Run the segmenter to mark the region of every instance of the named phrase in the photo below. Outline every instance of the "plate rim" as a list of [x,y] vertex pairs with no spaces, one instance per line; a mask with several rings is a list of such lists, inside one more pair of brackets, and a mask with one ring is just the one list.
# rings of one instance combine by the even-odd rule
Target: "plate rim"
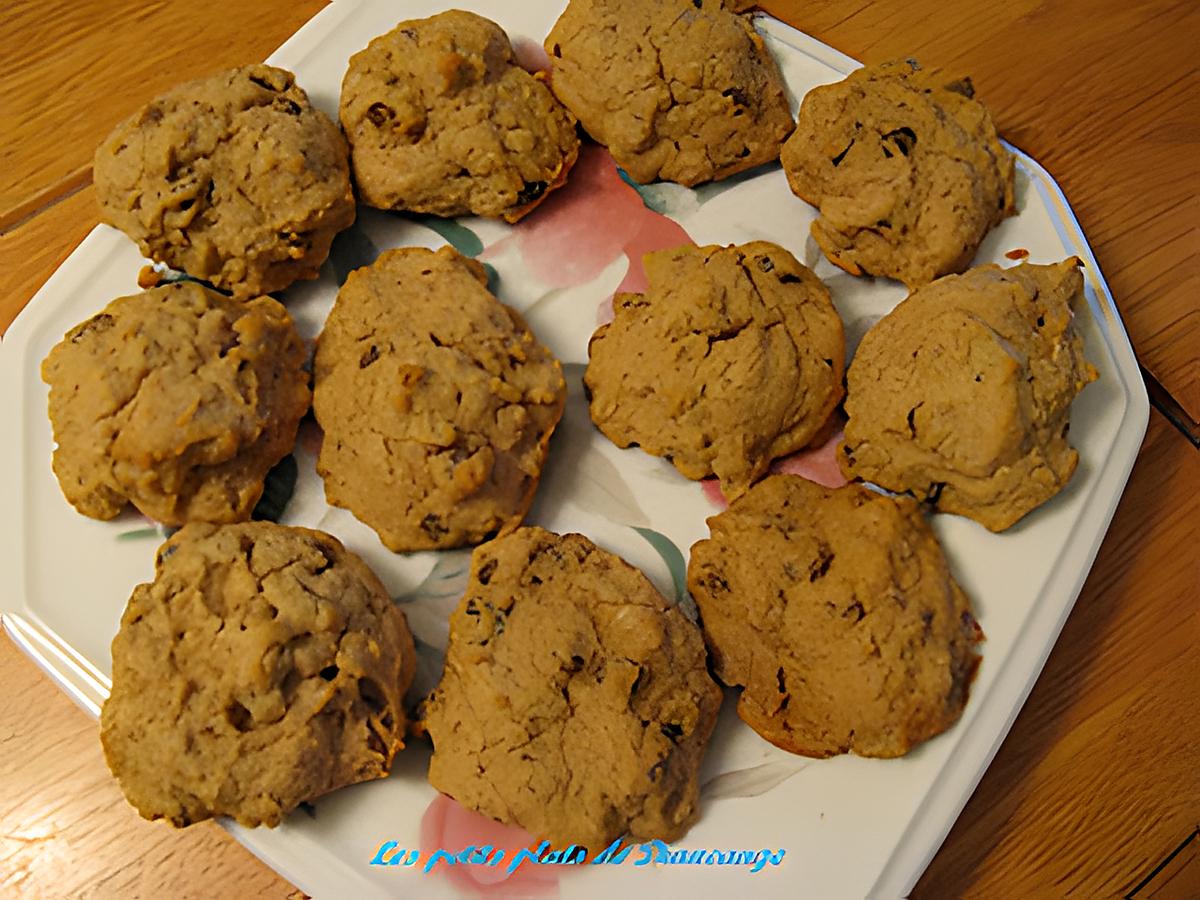
[[[893,847],[868,896],[907,896],[941,845],[999,749],[1036,682],[1090,571],[1139,453],[1149,420],[1149,399],[1129,337],[1111,293],[1076,216],[1058,183],[1038,161],[1006,142],[1044,195],[1061,238],[1083,261],[1085,277],[1092,291],[1089,306],[1107,340],[1126,400],[1109,455],[1093,477],[1096,481],[1082,508],[1080,523],[1064,543],[1060,559],[1070,559],[1070,566],[1058,565],[1044,585],[1021,630],[1042,637],[1035,646],[1027,638],[1015,642],[961,742],[958,752],[946,761],[939,779],[922,798],[899,842]],[[24,465],[24,446],[21,440],[0,441],[0,472],[22,500],[9,508],[9,540],[1,542],[0,563],[12,576],[9,590],[0,595],[0,622],[15,644],[89,715],[97,717],[106,679],[34,614],[28,605],[25,567],[24,486],[19,479]],[[287,850],[286,831],[277,828],[274,841],[224,818],[218,823],[249,851],[283,877],[314,896],[345,890],[353,882],[370,891],[376,887],[357,869],[334,857],[313,868],[311,858]],[[121,236],[99,224],[64,260],[19,313],[0,342],[0,373],[8,385],[27,375],[27,351],[39,319],[30,310],[45,295],[59,292],[68,282],[85,280],[89,270],[70,267],[71,260],[90,251],[95,244]],[[291,69],[363,4],[363,0],[337,0],[316,13],[265,60]],[[756,25],[778,41],[845,74],[862,65],[853,58],[772,17],[756,13]],[[13,391],[0,392],[0,421],[20,421],[26,395]],[[1057,605],[1039,601],[1048,595],[1066,598]]]

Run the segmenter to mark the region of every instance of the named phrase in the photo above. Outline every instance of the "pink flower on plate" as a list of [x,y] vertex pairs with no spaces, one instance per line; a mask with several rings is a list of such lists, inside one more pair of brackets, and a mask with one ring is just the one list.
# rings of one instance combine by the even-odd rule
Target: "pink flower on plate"
[[523,863],[511,874],[508,870],[509,864],[521,849],[537,849],[539,842],[521,828],[504,825],[468,809],[440,792],[423,815],[420,833],[420,859],[427,862],[438,849],[456,854],[469,847],[481,848],[490,845],[492,849],[487,858],[493,858],[497,850],[504,850],[504,856],[497,866],[439,863],[427,877],[446,877],[464,896],[483,896],[500,898],[559,897],[559,866]]
[[[628,270],[617,292],[643,292],[647,284],[641,257],[650,251],[694,244],[680,224],[646,206],[638,192],[622,179],[610,154],[603,147],[585,143],[564,187],[554,192],[535,213],[515,224],[512,235],[488,247],[479,258],[488,259],[515,243],[530,273],[550,288],[570,287],[590,282],[623,253],[629,260]],[[602,323],[612,319],[611,297],[602,306],[598,316]]]
[[[841,471],[836,458],[837,449],[843,438],[842,426],[838,424],[826,441],[818,446],[810,446],[798,452],[775,460],[770,467],[770,474],[780,473],[798,475],[829,488],[838,488],[848,483]],[[701,486],[705,495],[719,510],[728,508],[728,502],[721,489],[719,480],[714,477],[703,479]]]

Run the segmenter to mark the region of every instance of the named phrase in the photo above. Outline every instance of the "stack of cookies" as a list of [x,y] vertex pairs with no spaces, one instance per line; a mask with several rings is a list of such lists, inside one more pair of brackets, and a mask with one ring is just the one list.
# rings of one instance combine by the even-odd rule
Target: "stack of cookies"
[[[545,40],[549,71],[526,71],[499,25],[458,9],[398,24],[349,60],[335,125],[283,69],[255,64],[175,88],[118,126],[96,153],[95,177],[103,220],[126,233],[152,261],[187,274],[113,303],[65,335],[42,364],[55,440],[53,467],[67,500],[83,515],[111,520],[128,505],[177,530],[158,551],[155,580],[134,589],[113,644],[113,689],[101,718],[106,759],[141,815],[184,825],[217,815],[273,826],[299,804],[342,786],[386,775],[411,723],[434,744],[428,781],[466,806],[552,841],[600,849],[617,837],[677,839],[699,815],[698,773],[726,687],[739,688],[738,715],[765,740],[796,754],[896,757],[954,725],[966,706],[982,633],[928,521],[930,510],[967,516],[998,532],[1060,492],[1077,465],[1067,434],[1070,401],[1095,376],[1072,320],[1083,294],[1079,263],[969,268],[987,231],[1013,212],[1013,161],[969,81],[922,70],[913,60],[868,68],[806,94],[794,121],[782,74],[736,0],[572,0]],[[582,136],[603,145],[632,181],[695,185],[780,161],[793,192],[820,209],[811,233],[828,259],[853,275],[900,279],[911,294],[867,334],[848,368],[843,324],[821,279],[776,243],[668,248],[645,256],[646,291],[615,296],[612,319],[591,336],[584,380],[592,422],[613,443],[667,459],[684,479],[717,478],[730,504],[691,551],[686,574],[699,622],[662,596],[642,573],[585,537],[524,525],[567,398],[562,367],[521,316],[489,290],[485,267],[451,249],[394,248],[346,278],[311,355],[277,293],[320,272],[335,234],[355,222],[356,202],[384,210],[518,222],[570,179]],[[416,656],[406,620],[369,567],[330,534],[251,519],[269,470],[290,453],[309,406],[324,434],[317,466],[328,503],[350,510],[394,553],[475,546],[468,585],[452,617],[442,680],[428,697],[408,697]],[[831,439],[841,409],[848,418],[837,458],[850,484],[834,489],[770,471],[773,460]]]

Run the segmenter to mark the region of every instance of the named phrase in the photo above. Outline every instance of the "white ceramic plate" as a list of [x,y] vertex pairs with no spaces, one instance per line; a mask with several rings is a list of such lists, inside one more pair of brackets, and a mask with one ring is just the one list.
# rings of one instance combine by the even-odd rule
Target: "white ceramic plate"
[[[1008,263],[1003,254],[1021,247],[1042,264],[1077,255],[1086,262],[1088,310],[1080,316],[1088,356],[1102,376],[1074,403],[1071,433],[1082,460],[1067,490],[1010,531],[996,536],[963,517],[935,515],[934,526],[987,634],[982,664],[961,722],[901,760],[803,759],[773,748],[740,723],[727,700],[703,769],[702,817],[676,848],[786,849],[782,864],[751,874],[746,867],[632,865],[579,867],[561,874],[563,896],[601,898],[621,891],[668,896],[900,896],[910,889],[946,834],[1001,742],[1044,663],[1092,563],[1132,466],[1148,421],[1147,398],[1127,336],[1088,246],[1059,188],[1036,162],[1018,153],[1018,213],[989,235],[976,261]],[[891,282],[853,279],[821,260],[806,235],[815,210],[791,195],[778,165],[695,191],[664,184],[635,193],[594,155],[589,162],[604,188],[550,216],[550,203],[516,227],[471,218],[447,225],[365,210],[319,281],[290,288],[285,297],[306,336],[315,336],[336,292],[338,271],[369,258],[371,246],[441,245],[446,237],[496,268],[499,298],[524,311],[535,332],[567,365],[570,400],[531,519],[555,531],[580,531],[644,569],[668,596],[675,596],[683,560],[715,508],[700,486],[637,449],[619,451],[589,424],[579,380],[598,309],[625,277],[630,255],[677,232],[662,211],[700,245],[770,238],[808,263],[828,283],[852,339],[903,297],[903,288]],[[142,260],[130,240],[101,225],[64,263],[12,325],[0,350],[3,508],[0,568],[6,576],[1,605],[8,634],[93,715],[108,692],[109,646],[132,586],[152,577],[153,553],[162,534],[134,513],[104,524],[74,514],[57,487],[50,466],[52,444],[38,364],[63,333],[119,295],[132,293]],[[429,751],[419,745],[403,753],[390,779],[337,792],[273,830],[226,827],[280,874],[315,896],[455,895],[457,889],[444,876],[367,864],[383,841],[418,848],[421,818],[436,796],[424,778]],[[448,613],[461,593],[467,553],[392,555],[364,525],[324,504],[309,441],[297,447],[299,483],[282,521],[328,529],[368,560],[403,605],[422,647],[421,685],[437,678]],[[269,61],[293,70],[316,103],[334,116],[347,57],[399,21],[436,12],[428,3],[333,3],[299,31]],[[777,21],[759,20],[796,101],[811,87],[840,79],[856,62]],[[539,45],[563,3],[477,0],[466,5]]]

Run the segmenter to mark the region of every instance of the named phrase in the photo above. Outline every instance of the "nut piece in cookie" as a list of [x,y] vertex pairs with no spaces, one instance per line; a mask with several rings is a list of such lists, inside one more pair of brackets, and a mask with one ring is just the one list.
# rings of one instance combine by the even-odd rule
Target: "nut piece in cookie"
[[1059,492],[1071,478],[1079,457],[1067,440],[1070,403],[1098,373],[1084,358],[1082,338],[1074,326],[1073,311],[1083,304],[1083,277],[1076,258],[1054,265],[980,266],[960,276],[947,276],[914,292],[866,333],[849,370],[845,439],[837,458],[844,474],[931,502],[937,510],[969,516],[993,531],[1003,531]]
[[72,329],[42,362],[42,379],[49,384],[49,415],[57,444],[52,466],[67,500],[83,515],[111,520],[130,502],[147,516],[172,526],[192,521],[223,523],[247,519],[260,498],[268,471],[292,450],[299,422],[311,402],[304,344],[284,306],[266,296],[240,303],[188,280],[114,300],[102,312]]
[[571,0],[543,44],[552,62],[551,88],[595,140],[607,146],[617,163],[639,184],[661,179],[689,186],[726,177],[778,158],[781,145],[794,126],[784,82],[778,67],[747,15],[736,14],[745,4],[719,0]]
[[708,674],[701,632],[636,569],[577,533],[561,536],[529,526],[475,549],[466,594],[450,618],[450,638],[442,679],[426,703],[424,724],[435,746],[428,777],[433,786],[468,807],[505,823],[516,824],[560,847],[572,843],[597,851],[627,832],[635,838],[672,840],[681,836],[698,814],[698,772],[723,695]]
[[259,522],[224,526],[186,525],[159,549],[154,582],[135,588],[112,645],[113,687],[101,713],[101,739],[107,761],[129,801],[145,819],[165,818],[178,827],[225,814],[248,826],[278,824],[295,806],[347,785],[385,776],[402,744],[406,725],[403,698],[415,671],[414,644],[405,619],[370,568],[333,537],[322,532]]
[[785,249],[764,241],[737,246],[685,247],[647,254],[644,265],[649,285],[646,294],[620,294],[614,298],[614,321],[600,327],[591,339],[585,383],[591,394],[590,415],[601,431],[620,447],[637,445],[651,454],[668,457],[680,472],[694,480],[717,474],[728,497],[737,496],[766,472],[772,459],[801,449],[813,440],[841,399],[844,362],[844,329],[824,284]]
[[708,519],[711,537],[691,547],[687,585],[699,608],[716,675],[728,685],[742,687],[737,714],[765,739],[790,752],[818,758],[849,752],[871,757],[896,757],[950,727],[960,717],[978,660],[974,645],[983,637],[971,614],[969,601],[952,577],[935,536],[912,499],[884,497],[856,484],[830,490],[798,476],[773,475],[759,483],[722,513]]
[[425,19],[404,21],[352,57],[341,88],[340,119],[350,142],[354,175],[361,201],[371,206],[451,216],[474,214],[518,221],[565,181],[580,147],[574,117],[556,100],[540,74],[530,74],[518,65],[506,33],[492,21],[470,12],[451,10]]
[[811,89],[801,103],[796,130],[783,147],[781,158],[792,192],[820,209],[811,231],[827,258],[852,274],[889,276],[914,287],[968,267],[987,231],[1013,212],[1013,157],[1001,144],[989,112],[974,96],[970,79],[953,79],[937,71],[924,71],[911,61],[858,69],[841,82]]
[[373,265],[354,271],[341,289],[316,346],[314,412],[325,433],[317,467],[324,480],[327,501],[346,508],[377,531],[384,544],[394,551],[455,547],[479,542],[518,527],[532,500],[546,457],[548,441],[563,412],[566,390],[560,364],[536,339],[518,313],[498,301],[487,289],[483,265],[446,247],[437,252],[417,247],[384,252]]
[[346,142],[335,124],[311,103],[290,72],[266,65],[251,65],[185,84],[160,96],[114,130],[95,153],[94,175],[101,220],[125,232],[146,256],[231,291],[239,300],[283,289],[298,279],[316,279],[335,235],[355,221]]

